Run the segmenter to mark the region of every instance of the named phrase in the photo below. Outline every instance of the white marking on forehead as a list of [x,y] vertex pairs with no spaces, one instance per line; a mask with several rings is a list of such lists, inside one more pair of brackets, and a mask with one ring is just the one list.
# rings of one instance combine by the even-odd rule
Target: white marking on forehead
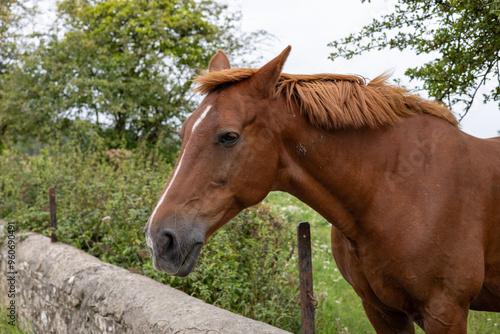
[[[194,132],[196,128],[199,124],[206,116],[208,112],[211,108],[213,106],[209,105],[196,121],[192,128],[191,133],[195,133]],[[187,145],[186,146],[187,148]]]
[[[158,209],[162,204],[167,194],[175,179],[182,164],[183,158],[187,149],[189,145],[189,140],[185,147],[184,151],[173,173],[173,175],[166,189],[162,195],[150,218],[148,222],[148,236],[150,233],[150,228],[155,215]],[[208,112],[212,107],[210,104],[199,117],[194,124],[191,131],[191,135],[193,135],[196,128],[206,116]],[[149,240],[147,240],[149,245]]]

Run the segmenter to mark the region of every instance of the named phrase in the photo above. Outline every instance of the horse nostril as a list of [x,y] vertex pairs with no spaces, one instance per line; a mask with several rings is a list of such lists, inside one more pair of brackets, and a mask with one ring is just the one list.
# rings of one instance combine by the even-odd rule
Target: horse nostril
[[166,233],[164,235],[165,244],[164,244],[167,249],[170,245],[171,244],[173,244],[173,238],[170,234]]
[[174,248],[174,239],[173,235],[170,231],[166,230],[165,230],[160,233],[158,240],[159,245],[162,250],[166,252]]

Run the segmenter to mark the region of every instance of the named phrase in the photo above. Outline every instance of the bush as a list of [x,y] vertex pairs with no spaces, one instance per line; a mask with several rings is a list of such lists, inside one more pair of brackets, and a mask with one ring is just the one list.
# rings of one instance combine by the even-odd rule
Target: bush
[[95,144],[90,152],[84,153],[75,144],[71,148],[56,146],[40,150],[40,154],[34,156],[22,155],[6,149],[0,157],[0,216],[17,224],[20,229],[50,235],[49,223],[48,187],[56,186],[58,227],[57,236],[59,240],[84,250],[102,260],[148,276],[210,303],[272,325],[295,332],[300,330],[300,309],[298,303],[297,271],[292,258],[295,247],[295,234],[291,227],[274,218],[269,208],[261,206],[245,210],[210,239],[203,251],[196,271],[185,279],[173,277],[157,272],[152,266],[149,251],[145,244],[143,228],[171,171],[171,166],[159,156],[138,148],[132,153],[115,151],[110,153]]
[[295,234],[290,227],[275,219],[266,206],[259,206],[244,211],[215,234],[205,247],[195,273],[187,279],[173,278],[163,275],[168,283],[210,303],[260,321],[285,329],[296,331],[300,331],[300,307],[298,297],[299,291],[298,272],[292,258],[296,244]]

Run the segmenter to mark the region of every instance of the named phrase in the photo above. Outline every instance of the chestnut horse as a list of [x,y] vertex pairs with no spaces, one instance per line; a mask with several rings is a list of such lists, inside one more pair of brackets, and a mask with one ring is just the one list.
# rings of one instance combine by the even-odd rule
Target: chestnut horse
[[500,311],[500,138],[478,139],[459,130],[456,119],[446,107],[411,94],[404,89],[387,84],[385,74],[367,83],[362,77],[339,75],[291,75],[280,72],[291,48],[287,47],[280,55],[259,69],[231,69],[227,56],[220,50],[211,60],[208,71],[196,79],[199,92],[207,94],[197,110],[183,123],[180,133],[183,142],[176,166],[145,228],[147,244],[152,249],[154,268],[172,275],[187,276],[194,268],[201,249],[208,237],[243,209],[258,203],[271,191],[278,190],[290,193],[313,208],[332,224],[332,252],[341,273],[361,298],[366,313],[377,333],[414,333],[414,321],[428,333],[466,333],[468,310]]

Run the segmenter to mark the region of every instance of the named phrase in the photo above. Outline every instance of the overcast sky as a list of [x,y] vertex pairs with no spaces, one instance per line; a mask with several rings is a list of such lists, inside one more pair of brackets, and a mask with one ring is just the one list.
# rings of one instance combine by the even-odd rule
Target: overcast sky
[[[402,53],[396,50],[373,52],[349,60],[339,59],[334,62],[328,59],[329,54],[334,50],[326,44],[357,31],[377,17],[391,12],[396,0],[373,0],[369,3],[357,0],[226,0],[230,7],[242,11],[242,30],[249,31],[263,29],[276,36],[276,40],[266,49],[254,56],[264,55],[267,61],[279,54],[287,45],[292,45],[292,51],[285,65],[284,72],[301,74],[323,73],[358,74],[371,79],[387,70],[394,71],[393,78],[400,78],[405,87],[412,88],[420,84],[416,82],[410,82],[404,75],[405,70],[433,59],[432,55],[417,56],[410,50]],[[462,130],[475,136],[483,138],[497,136],[500,129],[500,111],[496,102],[485,105],[478,100],[461,123]],[[456,115],[463,110],[454,110]]]

